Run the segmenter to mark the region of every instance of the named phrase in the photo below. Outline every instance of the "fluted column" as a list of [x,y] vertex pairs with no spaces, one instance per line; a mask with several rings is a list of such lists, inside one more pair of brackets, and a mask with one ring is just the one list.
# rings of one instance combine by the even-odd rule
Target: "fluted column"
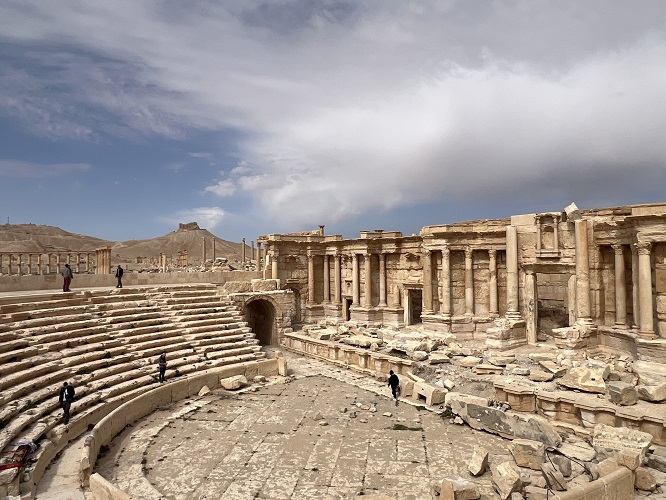
[[206,237],[202,238],[202,263],[203,265],[206,261]]
[[277,249],[273,249],[272,251],[271,260],[271,278],[277,280],[278,278],[278,253]]
[[379,256],[379,306],[382,307],[387,307],[386,281],[386,253],[380,253]]
[[341,259],[342,257],[337,251],[334,257],[334,300],[335,304],[341,304]]
[[[214,236],[212,239],[212,259],[214,263],[216,260],[216,239]],[[259,270],[258,261],[256,269]]]
[[465,314],[471,316],[474,312],[474,298],[473,275],[473,251],[470,247],[466,247],[464,251],[465,257]]
[[450,319],[451,313],[451,286],[450,263],[450,250],[447,244],[442,249],[442,259],[441,290],[441,314],[446,320]]
[[246,239],[244,238],[242,238],[242,263],[244,264],[246,261]]
[[576,258],[575,262],[576,274],[576,294],[577,320],[591,323],[590,292],[589,250],[588,245],[587,220],[575,220],[575,246]]
[[326,304],[330,303],[330,264],[329,255],[325,254],[323,257],[324,273],[324,296],[323,300]]
[[616,310],[615,317],[615,324],[624,327],[626,326],[626,290],[625,267],[624,260],[623,245],[619,244],[612,245],[615,256],[615,271],[614,275],[615,281],[615,306]]
[[632,270],[632,296],[633,318],[633,328],[638,329],[640,322],[639,320],[640,316],[639,289],[639,266],[638,251],[635,245],[630,245],[632,258],[631,262]]
[[423,314],[432,314],[433,310],[432,283],[432,253],[430,249],[425,248],[423,251],[423,293],[422,297],[423,303]]
[[355,252],[352,255],[352,285],[353,305],[358,306],[360,302],[360,292],[359,279],[358,256]]
[[308,286],[308,292],[307,303],[311,304],[315,302],[314,295],[315,291],[314,284],[314,257],[312,253],[308,250],[307,256],[308,272],[307,276]]
[[647,242],[640,242],[636,244],[638,253],[639,281],[639,305],[640,313],[639,334],[650,337],[654,335],[653,314],[652,291],[651,260],[651,243]]
[[364,307],[371,307],[372,303],[371,292],[371,281],[372,283],[371,274],[371,254],[367,252],[364,256],[365,284],[364,282]]
[[12,275],[12,255],[10,252],[8,255],[8,274]]
[[495,315],[499,315],[498,302],[497,270],[496,256],[497,251],[494,249],[488,249],[489,259],[489,313]]
[[516,319],[520,317],[519,306],[519,293],[518,270],[518,255],[517,230],[515,226],[507,226],[506,231],[506,257],[507,291],[507,308],[506,317]]

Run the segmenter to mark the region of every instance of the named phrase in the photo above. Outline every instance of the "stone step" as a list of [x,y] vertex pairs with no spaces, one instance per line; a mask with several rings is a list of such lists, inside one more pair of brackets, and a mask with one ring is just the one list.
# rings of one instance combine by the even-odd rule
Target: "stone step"
[[90,306],[84,305],[73,305],[65,307],[38,309],[32,309],[3,314],[3,318],[16,323],[19,322],[26,322],[31,320],[44,319],[50,319],[65,316],[65,317],[73,315],[83,314],[88,312]]
[[62,339],[50,342],[42,342],[40,338],[32,339],[31,344],[38,348],[39,354],[47,352],[61,351],[81,346],[88,345],[92,346],[97,345],[105,341],[111,341],[112,339],[110,333],[99,333],[86,336],[82,336]]
[[196,324],[200,324],[203,322],[214,322],[223,323],[229,321],[237,321],[242,320],[242,316],[234,311],[224,311],[220,312],[213,312],[206,314],[199,313],[195,315],[174,315],[170,317],[173,322],[181,325],[191,323]]
[[169,335],[166,332],[175,330],[180,331],[176,326],[170,323],[161,323],[159,324],[135,328],[126,326],[122,329],[114,329],[113,331],[114,337],[129,339],[135,337],[139,337],[160,332],[165,332],[165,335]]
[[47,334],[49,333],[64,332],[101,325],[100,319],[93,319],[92,315],[88,314],[83,317],[79,316],[65,318],[60,316],[59,323],[49,323],[48,318],[37,320],[40,324],[34,324],[22,326],[18,324],[15,325],[15,332],[22,337]]
[[184,320],[207,317],[211,315],[219,315],[223,318],[225,314],[230,316],[241,315],[237,307],[230,305],[215,305],[210,307],[199,307],[187,309],[181,309],[173,308],[166,310],[162,310],[163,314],[180,318]]
[[10,352],[18,350],[31,344],[28,339],[17,339],[15,335],[14,339],[2,341],[0,344],[0,353]]
[[104,309],[102,310],[98,309],[96,310],[100,317],[106,318],[109,323],[124,321],[143,319],[149,319],[161,316],[161,312],[157,306],[147,306],[145,307],[121,307]]
[[10,341],[14,340],[18,338],[17,334],[13,331],[9,330],[9,327],[7,327],[7,330],[3,331],[4,330],[0,330],[0,343],[0,352],[3,352],[7,349],[3,349],[3,344]]
[[9,302],[4,304],[0,304],[0,315],[4,316],[8,314],[43,309],[60,309],[65,310],[70,307],[82,305],[85,299],[82,297],[71,297],[63,298],[62,296],[48,295],[38,295],[34,296],[14,297],[8,297],[4,300],[9,300]]
[[[17,371],[1,378],[0,379],[0,406],[28,391],[34,384],[34,379],[46,373],[52,373],[58,371],[61,365],[60,360],[55,360],[49,359],[44,362],[33,365],[23,370]],[[26,391],[14,394],[22,384],[26,384]]]
[[35,335],[25,339],[32,345],[38,345],[41,347],[54,343],[61,342],[65,343],[69,342],[73,345],[81,342],[85,342],[89,339],[101,334],[107,334],[108,327],[105,325],[100,325],[74,330],[64,331],[46,334]]
[[171,323],[170,318],[164,318],[159,315],[153,317],[145,318],[140,317],[138,318],[130,316],[116,317],[109,319],[107,323],[109,330],[119,330],[128,328],[137,329],[158,325],[167,324]]
[[180,308],[185,309],[201,308],[206,306],[211,307],[218,307],[227,304],[227,302],[222,301],[220,297],[201,296],[203,297],[189,298],[167,298],[154,302],[164,309],[176,309]]
[[30,366],[44,361],[37,358],[32,358],[38,354],[38,349],[35,347],[23,347],[14,351],[9,351],[0,355],[0,377],[10,374],[24,366]]

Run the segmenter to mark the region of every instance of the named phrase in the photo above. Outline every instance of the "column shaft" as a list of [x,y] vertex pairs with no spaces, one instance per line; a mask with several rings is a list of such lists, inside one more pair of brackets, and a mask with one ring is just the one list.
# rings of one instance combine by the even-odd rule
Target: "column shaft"
[[625,268],[623,248],[623,244],[612,245],[615,255],[614,265],[615,269],[614,279],[615,277],[615,305],[616,309],[615,320],[616,325],[621,326],[626,326],[626,291]]
[[651,260],[651,243],[642,243],[637,243],[639,266],[639,301],[640,315],[639,334],[649,336],[654,336],[653,314],[652,291]]
[[358,261],[358,256],[355,252],[352,256],[352,283],[353,305],[358,307],[360,300],[359,274]]
[[315,293],[314,282],[314,257],[309,251],[307,255],[308,271],[307,279],[308,281],[308,293],[307,301],[310,305],[315,302],[314,293]]
[[497,315],[499,314],[498,305],[498,294],[497,277],[496,250],[490,248],[489,253],[489,313]]
[[440,313],[447,319],[450,319],[451,313],[451,285],[450,262],[450,250],[448,245],[443,247],[442,252],[442,263],[441,286],[441,309]]
[[467,247],[465,250],[465,315],[473,315],[474,311],[474,298],[473,275],[473,250]]
[[506,257],[507,291],[507,309],[506,316],[516,318],[520,316],[519,309],[519,294],[518,271],[518,253],[517,230],[515,226],[507,226],[506,233]]
[[632,259],[631,263],[632,269],[632,297],[633,319],[633,328],[638,329],[640,322],[640,314],[639,291],[639,266],[638,251],[635,245],[631,245],[631,249]]
[[387,307],[386,281],[386,254],[380,252],[379,257],[379,307]]
[[271,275],[272,279],[278,279],[278,252],[274,249],[272,253],[271,264]]
[[323,299],[324,303],[330,303],[330,264],[329,255],[324,254],[323,258],[324,282],[324,297]]
[[341,255],[336,254],[334,258],[334,285],[335,289],[334,294],[334,300],[336,304],[341,304]]
[[588,247],[587,220],[576,220],[575,223],[576,283],[576,292],[577,320],[584,320],[591,321],[590,293],[589,251]]
[[423,294],[422,298],[423,302],[423,313],[428,314],[432,314],[433,310],[432,277],[432,254],[430,249],[424,249],[423,254],[423,267],[422,265],[423,273]]
[[372,284],[371,267],[371,254],[367,253],[364,256],[365,283],[364,284],[364,307],[370,308],[372,304],[371,290],[372,292],[371,282]]

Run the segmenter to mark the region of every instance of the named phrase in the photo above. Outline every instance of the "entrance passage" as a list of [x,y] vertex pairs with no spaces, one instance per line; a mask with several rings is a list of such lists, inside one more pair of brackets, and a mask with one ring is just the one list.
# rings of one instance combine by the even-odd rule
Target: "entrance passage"
[[409,290],[409,324],[414,324],[421,323],[422,303],[422,290]]
[[277,345],[277,335],[274,335],[275,329],[275,313],[274,306],[269,302],[265,300],[254,300],[245,305],[244,315],[249,327],[251,328],[261,345]]
[[351,319],[351,307],[353,302],[352,299],[346,299],[348,298],[344,299],[344,317],[345,321],[350,321]]

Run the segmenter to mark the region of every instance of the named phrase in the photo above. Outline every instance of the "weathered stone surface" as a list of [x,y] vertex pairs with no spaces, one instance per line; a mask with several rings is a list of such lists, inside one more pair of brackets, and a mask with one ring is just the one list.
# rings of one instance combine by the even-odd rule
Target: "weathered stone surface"
[[200,390],[198,393],[199,396],[203,396],[211,392],[208,386],[204,385]]
[[516,463],[520,467],[526,467],[535,470],[540,470],[541,466],[545,459],[545,447],[542,442],[524,439],[514,439],[509,446],[510,451]]
[[468,467],[469,472],[474,476],[479,476],[485,473],[488,467],[488,452],[485,448],[477,446],[475,447],[471,458]]
[[356,336],[344,337],[340,339],[340,343],[357,347],[365,348],[369,348],[373,344],[381,341],[378,339],[363,335],[354,335]]
[[586,392],[599,393],[606,393],[606,386],[603,375],[604,371],[603,369],[597,369],[581,367],[574,367],[569,370],[562,378],[558,379],[558,384],[573,389],[578,389]]
[[626,406],[635,405],[638,401],[638,393],[633,385],[619,381],[613,381],[606,384],[608,391],[610,401],[621,406]]
[[644,467],[639,467],[635,472],[635,488],[644,491],[654,491],[656,487],[656,480],[654,474],[648,469]]
[[543,371],[543,370],[533,369],[529,371],[529,376],[530,380],[538,382],[547,382],[553,380],[554,376],[552,373]]
[[634,471],[642,464],[642,459],[641,452],[637,450],[620,450],[615,454],[615,458],[619,464],[633,471]]
[[519,492],[522,486],[520,478],[520,471],[514,463],[507,461],[491,468],[493,485],[502,500],[507,500],[513,492]]
[[522,415],[506,413],[498,409],[479,404],[485,399],[451,392],[446,395],[445,401],[453,413],[458,415],[471,427],[478,430],[485,430],[507,437],[529,439],[542,442],[549,447],[556,447],[561,443],[561,439],[554,427],[543,419],[533,415],[526,414]]
[[252,279],[251,282],[253,292],[260,292],[273,291],[278,290],[278,280],[270,279]]
[[435,364],[450,363],[451,359],[444,352],[440,352],[434,351],[436,352],[431,352],[429,356],[429,363],[431,364]]
[[474,356],[464,356],[464,357],[457,359],[457,363],[461,366],[466,367],[474,367],[480,363],[482,362],[482,358]]
[[662,472],[666,473],[666,456],[661,456],[656,454],[652,454],[647,456],[647,465],[652,468]]
[[634,450],[640,452],[642,458],[644,457],[653,438],[650,434],[636,430],[625,428],[620,428],[597,424],[594,429],[592,445],[597,449],[601,449],[614,451],[629,450]]
[[443,500],[476,500],[481,497],[475,484],[462,478],[455,478],[453,479],[443,479],[440,488],[440,498]]
[[562,491],[566,490],[567,486],[567,482],[564,477],[562,473],[558,470],[556,466],[550,463],[542,463],[541,468],[542,472],[549,488],[556,491]]
[[488,358],[489,363],[494,365],[503,367],[511,363],[515,360],[515,355],[493,355]]
[[564,477],[569,477],[572,473],[572,463],[570,459],[566,457],[559,455],[555,455],[550,457],[550,459],[557,467]]
[[656,402],[662,402],[666,401],[666,380],[662,381],[664,382],[659,382],[652,385],[648,385],[640,384],[637,387],[637,391],[640,398],[647,401]]
[[552,374],[556,377],[559,377],[565,374],[567,370],[566,367],[561,366],[554,362],[549,360],[545,360],[543,361],[539,361],[539,365],[546,371]]
[[220,384],[224,389],[229,390],[237,390],[248,384],[246,377],[243,375],[238,375],[230,377],[220,379]]
[[585,441],[572,435],[568,435],[558,448],[558,452],[567,457],[575,459],[579,461],[588,462],[592,461],[596,456],[596,450]]
[[415,351],[410,355],[411,359],[415,360],[416,361],[423,361],[427,359],[428,359],[428,353],[424,351],[416,350],[418,351]]
[[596,473],[596,477],[602,477],[606,476],[621,467],[617,460],[613,458],[607,458],[598,464],[592,465],[593,469]]
[[223,286],[223,290],[229,293],[247,293],[252,291],[252,286],[251,282],[247,281],[227,281]]

